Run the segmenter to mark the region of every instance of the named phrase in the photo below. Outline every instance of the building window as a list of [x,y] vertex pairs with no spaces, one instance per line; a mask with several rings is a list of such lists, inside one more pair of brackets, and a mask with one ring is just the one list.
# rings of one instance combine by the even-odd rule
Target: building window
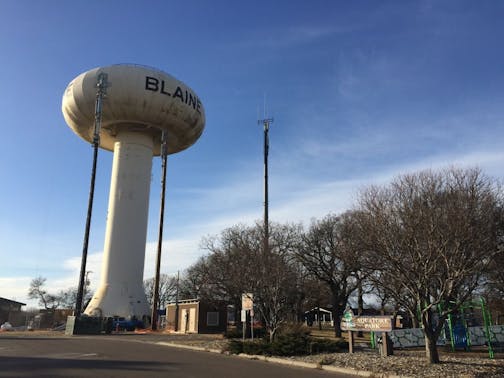
[[219,324],[219,313],[217,312],[207,312],[207,326],[218,326]]

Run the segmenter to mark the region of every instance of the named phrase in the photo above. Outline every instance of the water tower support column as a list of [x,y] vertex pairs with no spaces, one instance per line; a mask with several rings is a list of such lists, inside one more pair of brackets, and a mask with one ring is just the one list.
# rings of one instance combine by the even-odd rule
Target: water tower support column
[[140,319],[144,316],[150,316],[149,307],[143,287],[143,276],[147,227],[149,198],[153,150],[153,139],[150,135],[127,131],[122,131],[117,135],[115,143],[105,240],[104,252],[100,286],[93,297],[85,312],[89,315],[108,316],[135,316]]

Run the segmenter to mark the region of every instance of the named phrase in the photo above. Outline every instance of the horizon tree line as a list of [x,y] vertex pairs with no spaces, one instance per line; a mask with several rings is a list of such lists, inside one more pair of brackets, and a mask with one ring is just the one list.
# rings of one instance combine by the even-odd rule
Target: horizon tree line
[[[359,193],[357,202],[352,209],[338,215],[330,213],[321,219],[313,219],[308,227],[291,223],[271,223],[267,251],[264,247],[264,226],[259,222],[251,226],[240,224],[229,227],[218,235],[202,238],[201,247],[208,252],[187,269],[180,281],[180,298],[197,298],[209,301],[225,301],[239,310],[243,293],[252,292],[259,316],[267,330],[270,340],[274,339],[279,328],[289,320],[301,320],[301,314],[309,308],[331,304],[335,336],[341,336],[340,319],[346,307],[352,302],[359,314],[364,310],[364,294],[373,295],[380,311],[396,315],[400,310],[408,313],[414,325],[423,327],[426,343],[426,358],[431,363],[440,362],[436,344],[448,315],[456,313],[464,302],[476,295],[502,299],[504,292],[504,275],[499,267],[503,266],[504,207],[502,187],[498,181],[485,175],[477,168],[461,169],[453,167],[437,171],[427,170],[398,176],[387,185],[367,187]],[[173,298],[175,278],[164,275],[159,306]],[[54,306],[58,300],[31,284],[30,294],[35,298],[45,295],[44,306]],[[144,281],[148,298],[153,284],[153,279]],[[45,284],[39,278],[31,283]]]

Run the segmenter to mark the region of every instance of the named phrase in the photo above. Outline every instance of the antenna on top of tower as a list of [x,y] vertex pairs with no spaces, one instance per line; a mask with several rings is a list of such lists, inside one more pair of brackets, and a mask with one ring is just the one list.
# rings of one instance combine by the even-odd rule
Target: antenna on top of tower
[[[269,126],[271,122],[272,124],[274,120],[272,117],[268,117],[267,114],[267,109],[266,92],[264,92],[263,97],[263,119],[259,119],[258,122],[258,124],[265,126],[264,127],[265,132],[269,130]],[[258,111],[258,118],[259,116],[259,109]],[[266,135],[265,135],[266,137],[268,136]]]
[[266,119],[267,117],[266,100],[266,92],[264,92],[263,99],[263,118]]

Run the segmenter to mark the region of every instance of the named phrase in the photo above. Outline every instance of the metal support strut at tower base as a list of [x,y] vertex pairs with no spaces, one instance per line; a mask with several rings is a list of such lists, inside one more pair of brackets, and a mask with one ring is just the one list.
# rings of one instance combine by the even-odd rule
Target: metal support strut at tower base
[[96,94],[95,109],[95,114],[93,138],[93,159],[91,177],[88,205],[82,256],[77,296],[76,298],[75,315],[78,316],[82,313],[82,305],[84,294],[86,267],[88,250],[91,221],[94,195],[96,172],[98,153],[98,149],[100,142],[100,135],[102,115],[102,104],[103,100],[106,96],[106,91],[109,84],[107,81],[107,74],[103,73],[99,73],[96,86],[98,89]]

